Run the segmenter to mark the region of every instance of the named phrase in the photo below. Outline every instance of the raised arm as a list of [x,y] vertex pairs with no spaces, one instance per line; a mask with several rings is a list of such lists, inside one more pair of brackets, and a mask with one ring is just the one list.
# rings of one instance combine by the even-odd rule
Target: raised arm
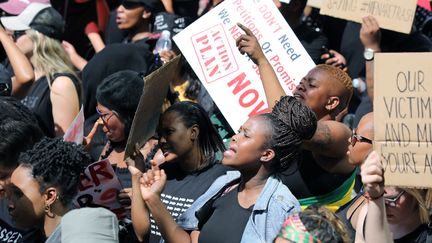
[[141,193],[142,197],[145,202],[158,226],[160,232],[162,236],[167,242],[190,243],[191,241],[191,237],[188,232],[184,231],[175,221],[170,214],[166,207],[162,202],[160,198],[160,195],[166,183],[167,177],[164,170],[160,170],[156,163],[152,163],[152,169],[143,174],[141,181]]
[[143,243],[149,234],[150,230],[150,218],[149,211],[142,197],[140,188],[141,186],[140,180],[143,174],[142,172],[135,167],[129,164],[128,168],[131,174],[132,180],[132,191],[131,212],[131,216],[135,233],[139,241]]
[[384,195],[384,170],[379,160],[379,156],[377,152],[373,151],[367,158],[361,167],[361,174],[365,192],[368,195],[369,201],[367,208],[367,215],[364,230],[365,242],[393,242],[390,231],[389,230],[387,221],[383,195]]
[[258,66],[262,82],[265,92],[269,108],[272,109],[276,103],[281,97],[286,95],[271,65],[265,56],[255,35],[246,27],[239,23],[238,26],[246,33],[239,37],[236,41],[237,46],[239,50],[242,54],[246,53],[253,62]]
[[3,27],[0,26],[0,40],[7,55],[9,59],[15,75],[12,79],[12,96],[19,98],[24,98],[32,85],[35,78],[33,68],[28,58],[24,55],[11,38],[6,32]]
[[[375,53],[381,51],[380,44],[381,38],[381,34],[379,26],[377,20],[372,16],[367,16],[362,19],[362,26],[360,30],[360,38],[363,45],[365,49],[370,49]],[[373,103],[374,79],[373,75],[374,71],[373,66],[374,64],[373,59],[369,61],[366,60],[365,64],[366,74],[366,79],[367,89],[368,95]]]

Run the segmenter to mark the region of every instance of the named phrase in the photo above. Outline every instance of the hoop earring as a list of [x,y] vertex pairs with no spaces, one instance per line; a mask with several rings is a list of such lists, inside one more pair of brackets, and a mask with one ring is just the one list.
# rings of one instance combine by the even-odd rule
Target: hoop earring
[[50,204],[46,204],[44,208],[45,214],[47,216],[50,218],[54,218],[55,216],[54,212],[53,214],[51,210],[51,206]]

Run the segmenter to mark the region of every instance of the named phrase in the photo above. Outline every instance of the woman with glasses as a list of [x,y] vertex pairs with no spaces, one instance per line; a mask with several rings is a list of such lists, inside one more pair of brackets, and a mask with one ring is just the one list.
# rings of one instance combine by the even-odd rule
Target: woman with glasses
[[358,229],[365,229],[356,234],[356,240],[370,242],[431,242],[432,233],[430,213],[432,198],[432,193],[425,189],[419,189],[395,187],[384,187],[384,171],[377,152],[374,151],[370,154],[361,167],[362,182],[363,182],[368,201],[367,208],[367,217],[360,218],[358,224],[365,227],[358,227]]
[[[38,118],[40,125],[46,136],[52,137],[61,136],[65,133],[79,111],[81,103],[81,82],[75,74],[72,63],[60,43],[62,37],[64,26],[64,22],[62,17],[50,4],[33,3],[28,5],[24,11],[17,16],[2,17],[1,21],[5,28],[15,33],[15,43],[21,51],[30,61],[32,65],[35,79],[34,83],[30,82],[26,85],[27,90],[23,88],[18,96],[25,97],[22,101]],[[18,52],[14,55],[8,57],[12,60],[19,57]],[[13,83],[12,90],[20,88]]]
[[[124,160],[125,149],[134,116],[138,106],[140,98],[143,92],[144,84],[142,74],[134,71],[120,71],[106,77],[98,87],[96,93],[96,98],[97,102],[96,111],[100,117],[96,125],[102,125],[107,141],[100,155],[99,159],[108,159],[112,166],[123,188],[118,195],[118,200],[123,206],[128,207],[131,205],[130,193],[132,187],[130,174],[127,168],[127,164]],[[124,230],[120,230],[120,242],[135,242],[135,238],[129,217],[119,223],[125,226]]]

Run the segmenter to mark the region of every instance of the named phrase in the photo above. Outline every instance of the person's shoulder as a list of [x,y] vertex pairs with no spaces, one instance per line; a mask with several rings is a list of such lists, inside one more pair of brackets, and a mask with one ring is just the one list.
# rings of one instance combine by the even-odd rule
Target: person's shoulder
[[274,191],[271,196],[271,203],[274,205],[279,205],[280,208],[285,211],[299,210],[300,206],[299,202],[286,185],[284,185],[280,180],[271,177],[271,180],[275,180],[276,186],[276,187]]
[[75,88],[74,82],[72,78],[70,76],[62,75],[57,75],[59,76],[55,76],[52,82],[51,86],[51,90],[55,92],[55,91],[60,92],[74,90]]

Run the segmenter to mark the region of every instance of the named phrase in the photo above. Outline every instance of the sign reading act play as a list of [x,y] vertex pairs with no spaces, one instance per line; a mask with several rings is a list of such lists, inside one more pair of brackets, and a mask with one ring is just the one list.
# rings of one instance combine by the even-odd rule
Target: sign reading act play
[[374,63],[374,110],[375,132],[375,149],[379,152],[381,161],[385,170],[385,184],[389,185],[413,187],[432,187],[432,81],[432,53],[385,53],[376,55]]
[[264,91],[259,74],[258,67],[245,55],[241,55],[236,46],[235,40],[244,33],[236,24],[241,23],[252,31],[260,43],[264,53],[272,66],[285,92],[290,95],[298,83],[315,65],[275,5],[272,0],[226,0],[210,11],[174,37],[175,42],[229,123],[233,130],[237,130],[249,117],[269,111]]

